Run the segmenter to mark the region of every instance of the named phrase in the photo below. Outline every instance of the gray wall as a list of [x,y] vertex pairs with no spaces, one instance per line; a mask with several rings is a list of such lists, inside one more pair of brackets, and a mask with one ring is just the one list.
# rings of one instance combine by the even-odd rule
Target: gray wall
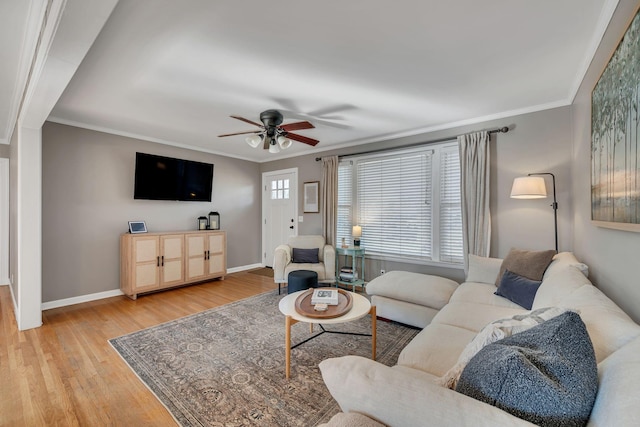
[[0,144],[0,158],[9,158],[10,156],[10,145],[6,144]]
[[[502,119],[405,138],[321,153],[321,156],[351,154],[374,149],[389,147],[400,147],[404,145],[450,137],[478,130],[509,126],[510,132],[491,136],[491,180],[492,241],[491,256],[504,257],[510,248],[545,249],[554,248],[553,211],[550,206],[551,199],[531,200],[518,200],[509,198],[514,177],[533,172],[551,172],[556,175],[559,210],[559,240],[560,250],[571,251],[573,238],[571,224],[573,216],[571,194],[571,107],[564,107]],[[318,154],[304,156],[261,164],[261,173],[295,167],[299,167],[299,195],[304,181],[321,180],[322,172],[321,163],[314,161]],[[399,269],[440,275],[460,281],[464,278],[463,270],[376,260],[367,260],[365,275],[368,280],[378,275],[381,269],[389,271]],[[321,214],[304,214],[304,221],[299,228],[299,234],[322,234]],[[299,208],[302,213],[302,200]],[[551,189],[551,180],[547,186]]]
[[[222,229],[227,232],[227,268],[248,266],[260,262],[260,171],[257,163],[162,145],[144,141],[47,122],[43,128],[43,302],[119,289],[119,235],[127,230],[127,220],[145,220],[150,232],[195,230],[197,217],[213,210],[220,212]],[[213,163],[214,171],[212,203],[200,202],[170,202],[133,199],[135,151]]]
[[573,105],[574,129],[574,149],[572,175],[575,210],[574,223],[574,249],[577,256],[589,265],[591,278],[597,286],[633,317],[635,321],[640,321],[640,270],[638,266],[638,257],[640,253],[640,233],[621,231],[598,227],[591,223],[590,189],[591,133],[591,107],[590,100],[591,92],[604,68],[633,17],[638,6],[638,1],[621,0],[599,48],[583,81]]

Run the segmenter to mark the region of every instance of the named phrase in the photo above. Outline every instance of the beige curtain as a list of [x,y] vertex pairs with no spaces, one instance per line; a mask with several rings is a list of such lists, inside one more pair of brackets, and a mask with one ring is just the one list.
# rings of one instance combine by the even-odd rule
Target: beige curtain
[[335,246],[337,219],[337,204],[338,182],[338,166],[339,162],[338,155],[322,158],[323,171],[321,188],[322,202],[322,224],[324,236],[327,244]]
[[466,267],[468,263],[468,253],[480,256],[489,256],[491,235],[490,196],[490,149],[489,144],[490,136],[487,131],[458,136],[461,168],[461,197],[462,211],[463,243],[465,262]]

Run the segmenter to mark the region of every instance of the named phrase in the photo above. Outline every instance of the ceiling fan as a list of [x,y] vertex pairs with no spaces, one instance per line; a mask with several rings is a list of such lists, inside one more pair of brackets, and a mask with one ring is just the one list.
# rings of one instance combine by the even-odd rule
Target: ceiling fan
[[283,116],[278,110],[266,110],[260,114],[261,124],[242,117],[232,115],[231,117],[259,127],[259,130],[241,132],[219,135],[219,137],[223,137],[247,134],[255,134],[244,139],[251,147],[256,148],[263,142],[263,149],[267,149],[272,153],[276,153],[283,149],[289,148],[292,144],[293,140],[314,146],[320,141],[290,132],[295,130],[310,129],[315,127],[311,122],[304,121],[281,125],[283,121]]

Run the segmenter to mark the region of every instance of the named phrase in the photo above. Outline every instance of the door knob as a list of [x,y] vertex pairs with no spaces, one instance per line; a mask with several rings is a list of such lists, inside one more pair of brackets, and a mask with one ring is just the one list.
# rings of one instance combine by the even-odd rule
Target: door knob
[[294,229],[294,226],[293,225],[288,228],[293,229]]

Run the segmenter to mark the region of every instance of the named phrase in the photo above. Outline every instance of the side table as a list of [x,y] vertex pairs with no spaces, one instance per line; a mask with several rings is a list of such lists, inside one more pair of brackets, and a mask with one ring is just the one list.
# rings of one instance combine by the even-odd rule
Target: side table
[[[352,291],[355,292],[355,287],[357,286],[364,287],[365,282],[364,278],[365,264],[365,248],[353,246],[348,248],[336,247],[336,287],[341,285],[346,286],[352,286]],[[349,256],[351,257],[351,265],[352,271],[357,279],[349,281],[340,279],[340,255],[343,255],[346,263]],[[358,270],[358,258],[360,262],[359,271]]]
[[[372,305],[366,297],[356,293],[352,293],[353,305],[351,309],[341,316],[327,319],[319,318],[313,318],[300,314],[295,308],[296,299],[307,290],[303,290],[288,295],[281,299],[279,303],[279,310],[285,317],[285,376],[288,380],[290,376],[291,362],[291,349],[303,344],[314,338],[326,333],[367,336],[372,336],[372,360],[376,360],[377,326],[376,307]],[[371,317],[371,334],[366,334],[338,331],[325,330],[322,325],[339,324],[357,320],[367,315],[368,313]],[[319,324],[321,331],[294,345],[291,345],[291,326],[299,322],[310,323],[310,332],[313,332],[313,324]]]

